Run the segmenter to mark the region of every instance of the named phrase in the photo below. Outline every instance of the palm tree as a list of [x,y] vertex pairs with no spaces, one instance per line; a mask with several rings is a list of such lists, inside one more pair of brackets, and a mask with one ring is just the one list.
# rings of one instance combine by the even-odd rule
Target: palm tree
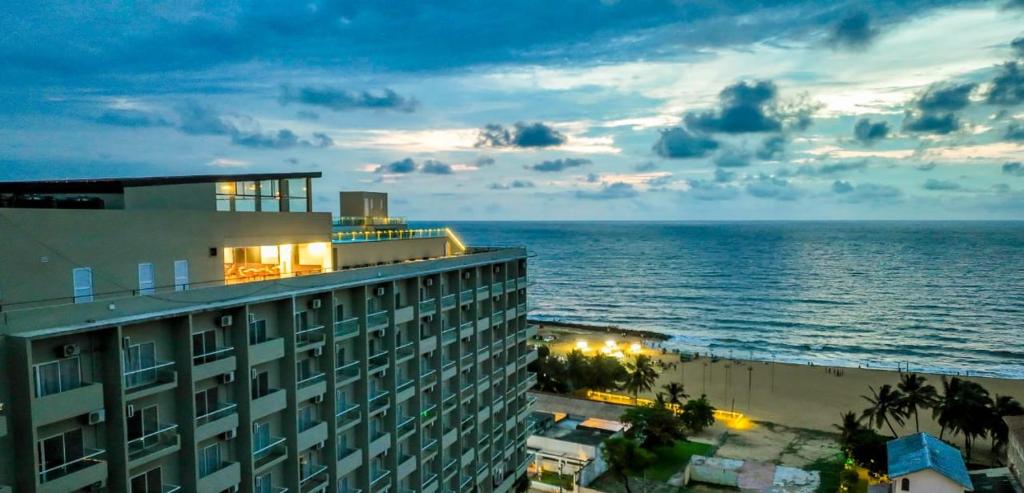
[[957,377],[953,377],[948,380],[944,375],[942,378],[943,392],[942,396],[933,407],[933,417],[940,425],[940,434],[939,439],[942,440],[947,429],[955,434],[959,431],[956,425],[956,416],[958,412],[958,397],[961,385],[963,381]]
[[861,396],[872,405],[863,411],[862,419],[867,418],[869,423],[874,423],[874,426],[880,429],[883,424],[887,425],[892,433],[893,438],[898,436],[891,422],[894,421],[901,426],[904,422],[904,414],[901,402],[903,398],[902,394],[897,390],[893,389],[891,385],[886,384],[876,391],[873,387],[869,387],[872,393],[871,396]]
[[682,406],[684,401],[689,398],[689,395],[685,393],[683,384],[672,382],[662,386],[667,396],[667,400],[670,404],[674,404],[678,406]]
[[951,427],[955,427],[964,435],[965,441],[967,463],[971,461],[973,445],[976,439],[986,436],[989,428],[991,411],[993,404],[988,392],[984,387],[977,383],[965,380],[960,382],[959,387],[954,398],[953,414]]
[[989,431],[992,441],[991,449],[993,457],[999,457],[999,453],[1007,444],[1009,431],[1004,418],[1010,416],[1024,415],[1024,406],[1019,402],[1010,396],[1002,396],[997,394],[991,407],[989,427]]
[[938,403],[938,398],[936,390],[932,385],[925,384],[926,378],[914,373],[902,374],[901,381],[898,385],[898,389],[904,394],[901,402],[904,413],[908,415],[913,414],[915,422],[916,431],[920,433],[918,410],[931,408]]
[[638,400],[638,394],[642,391],[650,391],[653,387],[658,375],[649,356],[641,354],[637,356],[634,363],[626,363],[627,376],[623,386],[626,390],[632,393],[634,397],[634,405]]
[[636,440],[624,437],[613,437],[605,440],[602,445],[604,459],[607,461],[609,470],[619,475],[622,479],[627,493],[632,493],[629,483],[629,477],[639,474],[654,463],[655,457],[652,453],[642,448]]
[[833,427],[840,431],[840,443],[844,449],[848,448],[850,441],[855,435],[863,430],[861,423],[861,418],[858,418],[855,412],[850,411],[845,413],[841,414],[841,422],[838,424],[834,424]]

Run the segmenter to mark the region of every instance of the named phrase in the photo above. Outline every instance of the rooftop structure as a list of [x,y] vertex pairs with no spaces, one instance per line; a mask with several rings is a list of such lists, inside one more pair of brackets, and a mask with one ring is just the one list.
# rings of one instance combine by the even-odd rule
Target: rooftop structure
[[973,491],[974,489],[959,450],[926,433],[915,434],[892,440],[887,443],[888,475],[892,483],[892,491],[897,492],[924,493],[935,493]]
[[1008,441],[1006,449],[1007,457],[1007,464],[1011,472],[1020,483],[1024,483],[1024,416],[1007,416],[1004,420],[1008,428]]
[[[427,235],[400,223],[347,225],[311,209],[312,185],[319,172],[0,183],[0,335],[0,362],[7,378],[0,385],[0,450],[0,493],[96,490],[143,492],[459,492],[506,493],[527,468],[528,390],[536,380],[525,368],[537,356],[525,343],[536,330],[526,324],[527,264],[524,248],[466,248],[451,231]],[[364,235],[362,239],[340,238],[339,233]]]

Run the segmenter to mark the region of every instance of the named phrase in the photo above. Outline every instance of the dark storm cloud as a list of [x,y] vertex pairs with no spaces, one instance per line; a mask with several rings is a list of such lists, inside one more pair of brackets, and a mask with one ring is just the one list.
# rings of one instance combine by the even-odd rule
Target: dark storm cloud
[[959,118],[953,113],[938,114],[928,113],[918,113],[908,112],[905,116],[903,123],[903,130],[916,133],[927,133],[943,135],[951,133],[959,129],[961,124]]
[[519,122],[510,128],[499,124],[489,124],[479,131],[475,147],[516,147],[525,148],[558,146],[565,143],[567,139],[564,134],[549,126],[540,122],[530,124]]
[[827,41],[832,47],[844,49],[862,49],[868,47],[880,32],[873,26],[871,15],[864,11],[858,11],[850,13],[841,19],[832,27]]
[[866,145],[872,145],[877,142],[884,139],[889,135],[890,131],[888,123],[884,121],[872,122],[867,118],[862,118],[855,123],[854,130],[854,138],[859,142]]
[[681,127],[676,127],[660,131],[660,137],[653,147],[653,151],[659,156],[664,158],[681,159],[702,157],[719,147],[718,142],[709,137],[692,133]]
[[757,150],[755,154],[758,159],[768,161],[779,160],[783,155],[785,151],[786,139],[784,136],[779,135],[769,137],[763,140],[760,147]]
[[563,159],[548,160],[525,167],[528,169],[539,172],[560,172],[567,169],[579,167],[591,164],[590,159],[576,158],[565,158]]
[[398,174],[408,174],[416,171],[417,165],[413,159],[409,158],[405,158],[385,165],[381,165],[376,168],[375,172],[379,173]]
[[929,179],[922,185],[923,189],[931,191],[952,191],[959,190],[963,187],[955,182],[945,180]]
[[282,85],[280,91],[279,102],[283,105],[294,103],[320,107],[336,111],[347,111],[361,109],[390,110],[402,112],[414,112],[419,103],[414,99],[402,96],[390,89],[385,89],[376,92],[368,91],[352,91],[338,88],[326,87],[292,87],[288,85]]
[[749,83],[745,81],[724,88],[719,94],[720,110],[686,114],[685,119],[688,128],[695,131],[730,133],[776,132],[782,130],[782,121],[767,114],[770,104],[775,101],[778,94],[777,86],[772,81],[755,81]]
[[1024,103],[1024,62],[1011,61],[1004,64],[999,67],[999,71],[992,81],[989,91],[986,97],[986,101],[991,104],[1010,106]]
[[751,156],[747,153],[735,150],[727,150],[720,153],[713,160],[716,166],[723,168],[732,168],[745,167],[750,165]]
[[1006,162],[1001,167],[1002,173],[1014,176],[1019,176],[1024,177],[1024,163],[1020,162]]
[[451,165],[435,160],[428,160],[423,163],[421,171],[428,174],[443,175],[449,175],[454,173]]
[[100,124],[135,128],[158,127],[165,127],[173,125],[161,116],[146,112],[135,110],[110,110],[102,113],[95,121]]
[[957,84],[947,83],[931,85],[917,100],[915,104],[921,111],[928,112],[944,112],[957,111],[967,107],[970,103],[970,95],[976,88],[978,84],[972,83],[963,83]]
[[308,145],[308,142],[301,141],[295,133],[288,129],[281,129],[276,132],[270,133],[237,133],[233,135],[231,141],[233,144],[247,147],[265,149],[285,149],[294,147],[300,145]]
[[1012,123],[1007,126],[1006,131],[1004,137],[1005,140],[1014,141],[1024,141],[1024,124],[1016,123]]
[[534,188],[535,184],[531,181],[527,180],[521,180],[517,179],[507,183],[492,183],[488,188],[495,190],[502,190],[519,189]]
[[631,198],[635,197],[640,193],[629,183],[619,182],[609,184],[605,184],[598,190],[594,191],[584,190],[580,190],[576,192],[576,197],[580,199],[593,200],[611,200]]

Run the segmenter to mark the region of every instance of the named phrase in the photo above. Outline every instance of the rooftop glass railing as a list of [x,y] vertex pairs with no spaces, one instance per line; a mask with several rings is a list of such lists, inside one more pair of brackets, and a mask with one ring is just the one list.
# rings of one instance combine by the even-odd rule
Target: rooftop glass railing
[[370,230],[345,232],[345,231],[331,233],[333,243],[350,243],[371,242],[395,240],[404,240],[430,238],[444,238],[448,236],[448,230],[445,228],[424,228],[422,229]]
[[332,226],[347,227],[380,226],[404,225],[408,222],[402,217],[380,216],[342,216],[332,219]]

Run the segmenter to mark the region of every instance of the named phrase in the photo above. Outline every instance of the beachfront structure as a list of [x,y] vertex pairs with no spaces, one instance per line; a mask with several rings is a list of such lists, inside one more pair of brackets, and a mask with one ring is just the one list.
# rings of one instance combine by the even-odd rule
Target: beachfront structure
[[916,433],[887,442],[888,473],[892,493],[961,493],[975,490],[959,450],[926,433]]
[[1007,464],[1011,473],[1019,483],[1024,484],[1024,416],[1008,416],[1003,418],[1008,428],[1008,439],[1006,451],[1007,455]]
[[537,356],[527,348],[526,300],[527,260],[523,248],[468,248],[446,229],[419,230],[387,215],[386,195],[343,192],[340,197],[350,215],[333,220],[330,213],[312,212],[313,183],[320,173],[259,174],[0,183],[0,366],[5,368],[0,397],[0,493],[92,491],[167,492],[507,492],[528,466],[526,443],[529,388],[536,379],[525,368]]
[[[527,444],[533,460],[528,472],[534,477],[534,485],[539,481],[542,473],[556,477],[570,478],[573,486],[586,486],[607,470],[607,464],[602,456],[601,445],[605,440],[624,430],[624,425],[619,421],[573,415],[562,412],[533,411],[530,421],[531,431]],[[543,489],[543,484],[535,486]]]

